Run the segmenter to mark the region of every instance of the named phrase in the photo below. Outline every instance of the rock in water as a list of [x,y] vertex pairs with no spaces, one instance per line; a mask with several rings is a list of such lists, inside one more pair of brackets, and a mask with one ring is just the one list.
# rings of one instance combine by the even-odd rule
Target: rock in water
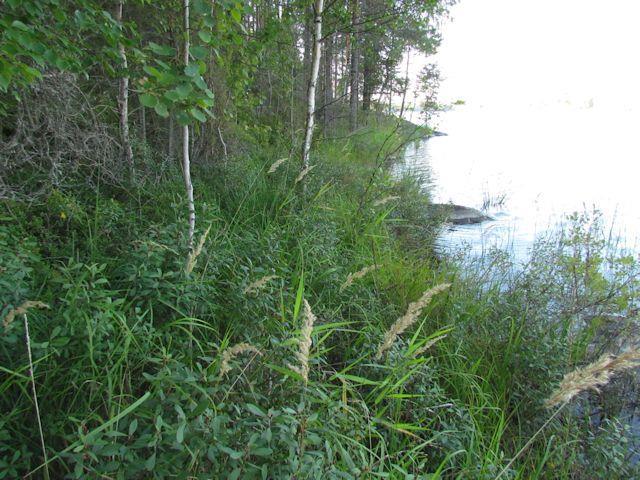
[[485,221],[494,220],[493,218],[476,209],[459,205],[451,204],[432,204],[430,205],[433,215],[445,219],[445,221],[456,225],[477,224]]

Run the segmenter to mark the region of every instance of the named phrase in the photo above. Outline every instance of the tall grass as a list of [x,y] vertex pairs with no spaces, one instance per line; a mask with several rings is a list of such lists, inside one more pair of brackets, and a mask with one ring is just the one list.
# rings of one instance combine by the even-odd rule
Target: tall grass
[[[562,256],[566,270],[548,270],[541,261],[511,284],[478,286],[478,278],[433,254],[434,225],[426,213],[428,195],[412,178],[394,179],[385,167],[371,180],[371,168],[405,140],[395,126],[382,124],[351,138],[322,140],[313,154],[316,168],[305,177],[306,191],[295,188],[300,169],[278,148],[255,148],[239,161],[200,169],[195,176],[200,225],[209,225],[185,267],[186,246],[180,180],[166,182],[159,188],[142,185],[134,192],[80,189],[55,192],[40,204],[4,203],[0,231],[0,290],[3,318],[29,298],[38,298],[52,309],[29,311],[33,368],[30,378],[21,322],[8,322],[0,336],[0,478],[37,477],[47,467],[53,478],[496,478],[575,478],[595,468],[584,452],[603,452],[597,436],[584,441],[591,426],[568,410],[550,420],[543,403],[566,371],[588,358],[567,317],[548,315],[562,311],[557,301],[561,276],[576,271],[584,285],[572,300],[574,306],[609,290],[591,268]],[[37,386],[46,458],[44,462],[37,426],[22,419],[34,411],[31,383]],[[635,288],[629,283],[607,302],[607,313],[629,300]],[[620,479],[630,471],[626,466],[617,468]],[[606,438],[616,438],[618,430],[609,429]],[[375,201],[400,196],[402,201]]]

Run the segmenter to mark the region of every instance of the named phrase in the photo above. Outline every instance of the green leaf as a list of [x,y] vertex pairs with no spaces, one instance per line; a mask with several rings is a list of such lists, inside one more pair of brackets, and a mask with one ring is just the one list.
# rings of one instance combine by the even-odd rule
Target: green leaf
[[128,435],[130,436],[134,434],[137,429],[138,423],[137,419],[133,419],[129,426]]
[[143,71],[148,74],[154,77],[161,77],[162,75],[160,71],[156,68],[152,66],[145,65],[143,68]]
[[154,96],[150,94],[144,94],[140,95],[139,99],[141,104],[146,107],[151,108],[155,107],[158,103],[158,99]]
[[184,432],[186,427],[186,423],[182,423],[178,428],[176,433],[176,437],[177,443],[181,444],[183,442],[184,438]]
[[257,416],[264,417],[266,416],[265,412],[264,412],[257,406],[253,404],[247,402],[246,406],[249,411],[253,414]]
[[201,90],[206,91],[208,88],[207,84],[201,76],[197,76],[193,81]]
[[11,81],[12,76],[12,72],[7,69],[7,70],[2,71],[1,69],[0,72],[0,90],[4,91],[6,92]]
[[145,469],[149,471],[151,471],[154,469],[156,462],[156,454],[155,452],[146,460],[145,465]]
[[181,99],[181,97],[175,90],[171,90],[166,92],[165,92],[163,96],[167,99],[172,102],[176,102]]
[[196,63],[192,63],[190,64],[184,68],[184,74],[190,77],[194,77],[199,74],[199,70],[200,68],[198,64]]
[[18,20],[14,20],[12,23],[12,25],[13,27],[23,31],[29,32],[31,30],[27,25],[22,22]]
[[251,454],[256,456],[267,457],[273,454],[273,450],[271,448],[265,447],[260,447],[250,451]]
[[176,114],[176,118],[179,124],[183,126],[191,124],[191,118],[188,114],[183,111],[178,111]]
[[209,53],[209,49],[206,48],[202,46],[195,46],[190,49],[190,53],[196,58],[200,60],[202,60],[206,59]]
[[169,113],[167,108],[165,104],[163,103],[158,102],[154,107],[155,112],[160,116],[164,118],[168,117]]
[[205,122],[207,119],[206,115],[200,110],[196,108],[192,108],[190,111],[191,116],[192,116],[197,120],[201,122]]
[[186,83],[185,83],[178,85],[175,89],[175,90],[180,97],[182,99],[186,99],[189,95],[192,92],[193,88],[190,84]]
[[202,30],[198,32],[199,39],[200,38],[204,43],[208,43],[211,42],[212,38],[212,36],[210,32],[208,31]]
[[150,41],[149,45],[150,49],[156,54],[162,56],[174,56],[176,52],[174,48],[166,45],[160,45]]
[[223,452],[227,454],[231,458],[235,460],[237,460],[243,457],[243,452],[238,451],[222,445],[221,444],[218,448]]
[[242,17],[241,18],[241,13],[239,9],[233,9],[229,11],[234,21],[238,22],[236,23],[241,23]]

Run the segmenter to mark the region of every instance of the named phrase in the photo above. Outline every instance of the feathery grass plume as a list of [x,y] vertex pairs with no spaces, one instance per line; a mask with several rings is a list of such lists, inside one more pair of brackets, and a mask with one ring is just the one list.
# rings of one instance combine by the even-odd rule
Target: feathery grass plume
[[428,350],[434,345],[440,341],[447,337],[446,333],[443,335],[439,336],[432,339],[426,342],[423,346],[419,348],[413,353],[413,357],[417,357],[419,356]]
[[565,375],[559,386],[545,402],[545,407],[550,408],[560,404],[565,404],[582,392],[588,390],[592,390],[599,391],[599,387],[603,386],[610,382],[614,374],[639,366],[640,366],[640,349],[637,346],[616,356],[609,354],[604,355],[594,362],[582,368],[577,369]]
[[19,306],[14,309],[10,310],[3,320],[3,325],[5,332],[14,320],[17,315],[22,315],[26,314],[29,309],[36,308],[46,309],[50,308],[48,305],[40,301],[35,301],[27,300]]
[[295,182],[296,183],[300,182],[316,165],[312,165],[305,167],[300,173],[296,179]]
[[262,288],[270,281],[279,277],[276,275],[268,275],[261,278],[247,286],[243,291],[244,294],[253,294],[258,292]]
[[382,199],[378,200],[373,203],[374,206],[380,206],[384,205],[389,202],[396,200],[398,200],[401,198],[398,196],[389,196]]
[[316,320],[316,317],[313,313],[309,304],[306,299],[303,299],[304,309],[304,318],[298,342],[298,350],[296,353],[296,359],[299,361],[297,366],[289,364],[288,367],[302,376],[305,382],[308,383],[309,369],[309,357],[312,340],[311,338],[314,324]]
[[399,335],[400,335],[409,327],[416,322],[423,308],[427,306],[435,295],[448,289],[451,285],[446,283],[437,285],[430,289],[424,292],[422,296],[415,302],[410,303],[406,312],[402,317],[398,318],[385,334],[383,340],[378,349],[376,359],[381,359],[383,355],[393,344]]
[[359,271],[354,273],[350,273],[344,283],[340,286],[340,292],[352,285],[354,281],[359,279],[363,277],[368,273],[379,268],[379,265],[372,265],[365,267]]
[[248,352],[252,352],[256,355],[262,355],[262,352],[254,346],[248,343],[239,343],[235,345],[224,350],[222,354],[221,367],[220,365],[219,377],[222,377],[232,369],[230,362],[237,356]]
[[272,173],[273,173],[285,162],[290,158],[287,157],[276,160],[272,165],[271,165],[267,173],[271,174]]
[[211,224],[200,238],[196,248],[191,251],[188,256],[187,261],[185,268],[185,272],[189,275],[193,270],[197,262],[197,258],[201,253],[205,242],[211,229]]

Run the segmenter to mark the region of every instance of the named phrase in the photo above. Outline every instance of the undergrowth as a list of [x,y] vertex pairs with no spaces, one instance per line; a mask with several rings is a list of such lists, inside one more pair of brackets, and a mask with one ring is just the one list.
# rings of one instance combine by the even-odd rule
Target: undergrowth
[[[588,232],[584,222],[565,243],[545,243],[522,275],[507,280],[480,282],[487,274],[433,256],[433,243],[438,227],[428,215],[428,196],[416,178],[393,179],[386,168],[403,135],[382,125],[350,138],[323,141],[315,153],[304,191],[295,183],[300,163],[277,146],[249,149],[244,158],[211,167],[200,166],[195,181],[199,233],[211,228],[192,270],[186,266],[185,209],[179,177],[126,189],[104,185],[59,187],[38,200],[2,202],[0,233],[0,319],[27,300],[43,302],[51,308],[26,311],[48,464],[44,464],[35,415],[22,314],[0,326],[0,478],[43,477],[46,471],[52,478],[431,478],[630,478],[632,468],[618,443],[623,427],[611,418],[595,429],[577,410],[558,417],[513,464],[508,461],[551,415],[542,404],[567,369],[585,360],[599,326],[630,309],[638,286],[631,282],[634,261],[622,256],[612,260],[620,277],[604,277],[596,273],[608,259],[578,249]],[[375,356],[386,332],[426,290],[444,282],[452,286],[434,296],[380,357]],[[314,315],[307,380],[298,365],[306,301]],[[573,321],[590,323],[578,336]],[[280,158],[287,158],[271,174],[268,169]]]

